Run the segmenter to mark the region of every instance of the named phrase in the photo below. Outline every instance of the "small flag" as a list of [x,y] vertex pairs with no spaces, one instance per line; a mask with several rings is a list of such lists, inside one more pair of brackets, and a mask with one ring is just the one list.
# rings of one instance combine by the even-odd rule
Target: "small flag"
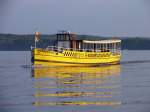
[[40,39],[40,33],[39,32],[35,32],[35,40],[37,43]]

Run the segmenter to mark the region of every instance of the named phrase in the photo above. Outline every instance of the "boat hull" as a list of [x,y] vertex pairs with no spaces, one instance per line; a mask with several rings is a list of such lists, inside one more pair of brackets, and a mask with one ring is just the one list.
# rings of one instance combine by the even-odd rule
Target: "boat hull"
[[94,66],[110,64],[118,64],[120,61],[121,54],[114,54],[110,52],[89,52],[73,51],[66,50],[62,51],[56,51],[40,49],[33,49],[32,52],[32,62],[35,64],[37,64],[38,61],[43,62],[49,63],[49,66]]

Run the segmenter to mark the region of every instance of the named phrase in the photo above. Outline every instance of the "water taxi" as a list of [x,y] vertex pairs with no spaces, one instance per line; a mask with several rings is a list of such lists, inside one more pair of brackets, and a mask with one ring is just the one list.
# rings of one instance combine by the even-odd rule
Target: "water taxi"
[[33,64],[37,64],[39,60],[41,62],[48,62],[50,66],[96,66],[106,64],[117,64],[120,62],[121,54],[121,40],[119,39],[97,40],[99,41],[87,40],[78,40],[76,34],[68,32],[69,31],[62,31],[56,34],[57,38],[53,46],[47,46],[47,48],[37,48],[36,43],[38,40],[39,42],[39,34],[37,31],[35,34],[35,47],[32,47],[31,52],[31,60]]

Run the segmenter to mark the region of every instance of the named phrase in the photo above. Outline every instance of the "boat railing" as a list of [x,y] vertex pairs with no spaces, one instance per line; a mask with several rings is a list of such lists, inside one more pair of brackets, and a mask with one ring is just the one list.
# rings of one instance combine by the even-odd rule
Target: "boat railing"
[[89,49],[81,49],[69,48],[54,46],[49,46],[44,50],[49,51],[62,52],[65,50],[68,51],[74,51],[87,52],[110,52],[114,54],[121,54],[121,49],[117,48],[119,49],[91,49],[93,48]]

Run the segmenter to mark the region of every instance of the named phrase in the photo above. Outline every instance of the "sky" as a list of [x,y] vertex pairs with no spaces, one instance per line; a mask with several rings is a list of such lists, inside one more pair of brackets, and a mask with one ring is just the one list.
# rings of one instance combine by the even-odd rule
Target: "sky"
[[149,0],[0,0],[0,33],[26,34],[31,34],[38,30],[40,32],[43,34],[54,34],[58,32],[56,31],[63,30],[67,30],[79,34],[83,34],[103,36],[117,36],[146,37],[150,37],[150,9]]

